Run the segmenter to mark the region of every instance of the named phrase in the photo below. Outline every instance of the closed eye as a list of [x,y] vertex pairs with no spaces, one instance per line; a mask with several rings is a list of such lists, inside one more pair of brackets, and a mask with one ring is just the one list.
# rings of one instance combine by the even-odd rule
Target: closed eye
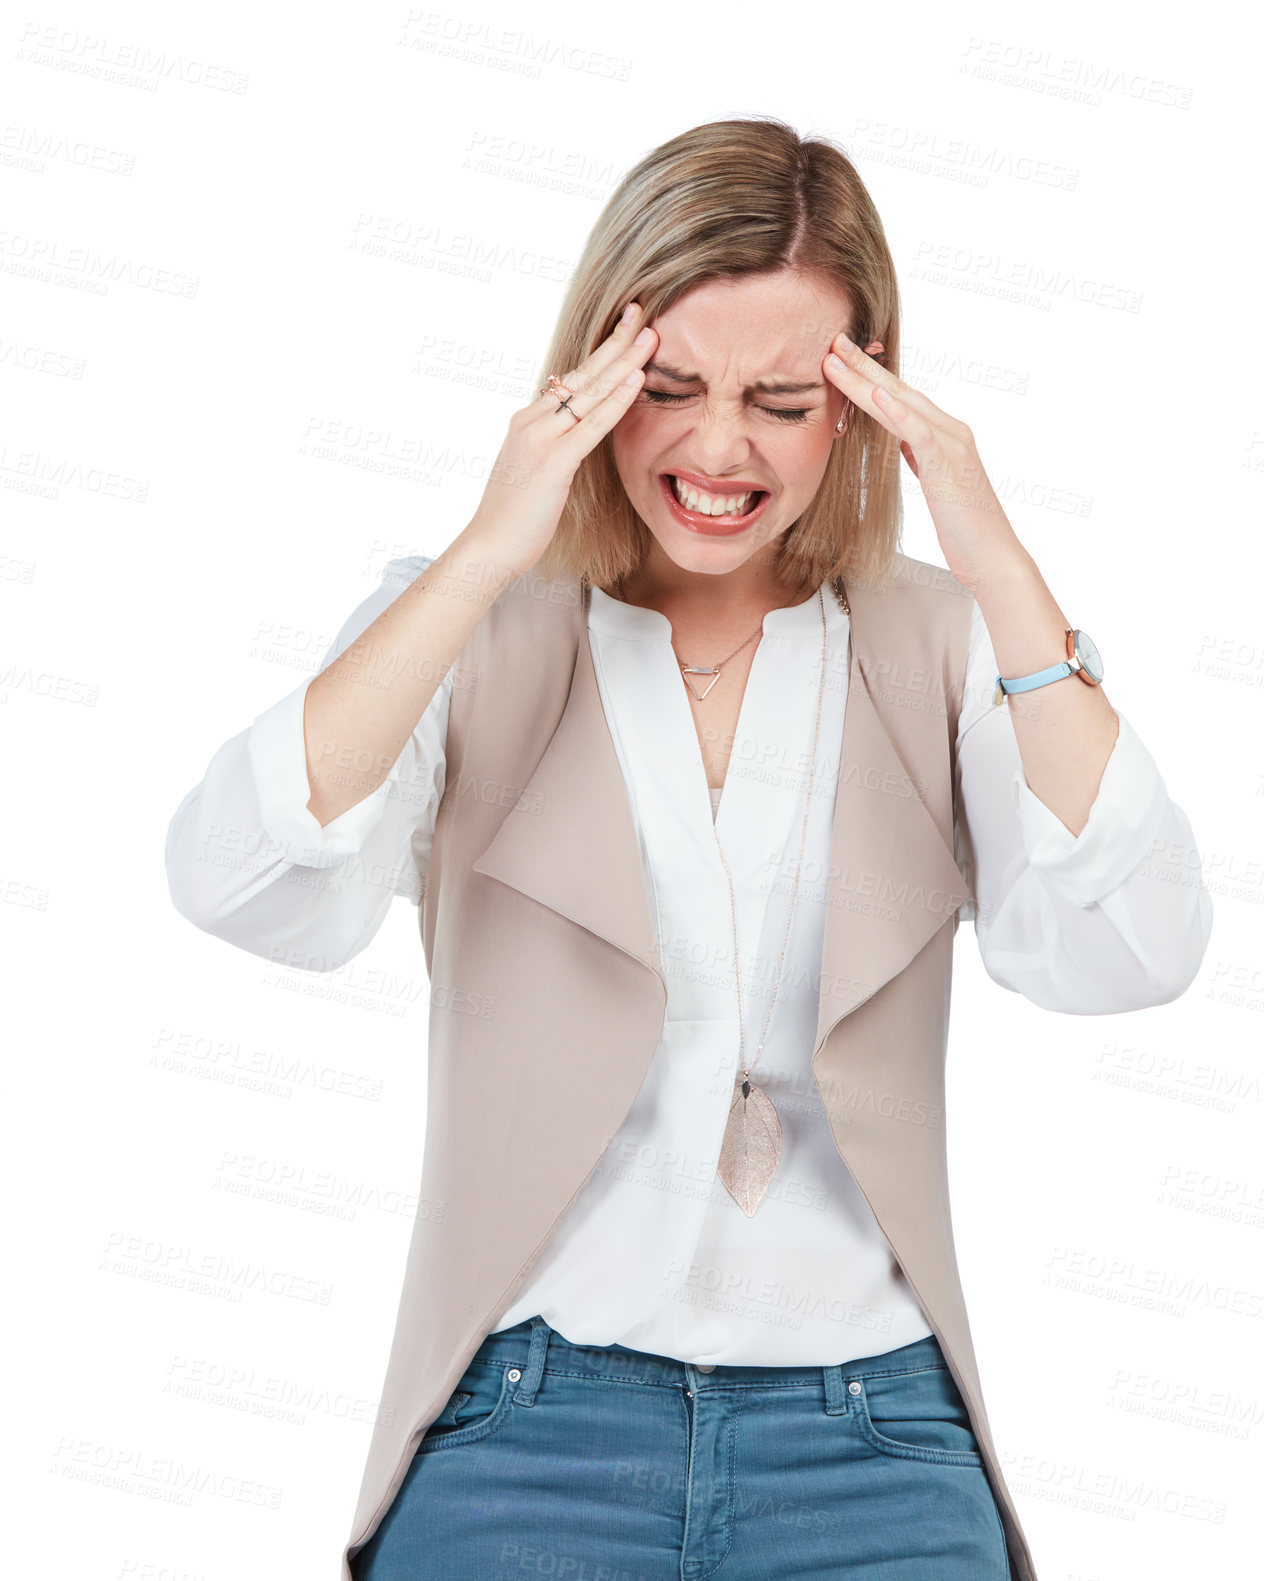
[[[682,401],[692,398],[691,394],[643,389],[642,393],[647,400],[657,403],[666,403]],[[809,414],[808,409],[786,409],[761,406],[758,408],[789,422],[804,422]]]

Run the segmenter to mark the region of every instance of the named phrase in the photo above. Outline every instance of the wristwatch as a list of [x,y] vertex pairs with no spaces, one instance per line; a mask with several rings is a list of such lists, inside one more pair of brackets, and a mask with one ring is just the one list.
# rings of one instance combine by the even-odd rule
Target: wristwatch
[[1005,694],[1031,691],[1075,672],[1087,685],[1099,685],[1102,681],[1104,672],[1102,662],[1096,646],[1083,630],[1066,628],[1067,659],[1023,677],[1011,678],[997,677],[993,700],[994,706],[999,704]]

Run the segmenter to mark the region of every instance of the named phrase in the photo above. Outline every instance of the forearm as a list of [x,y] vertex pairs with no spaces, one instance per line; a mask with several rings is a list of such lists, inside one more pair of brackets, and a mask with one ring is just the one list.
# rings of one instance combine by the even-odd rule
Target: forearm
[[382,785],[449,670],[487,610],[516,574],[489,552],[487,539],[472,526],[466,528],[307,689],[304,712],[304,733],[311,798],[307,806],[323,828]]
[[[1090,686],[1073,674],[1026,693],[1008,694],[998,706],[1009,709],[1028,787],[1077,836],[1087,820],[1118,733],[1118,719],[1101,686]],[[994,648],[999,675],[1015,678],[1044,668],[1066,655],[1066,628],[1071,626],[1028,552],[1017,545],[981,577],[973,590]]]

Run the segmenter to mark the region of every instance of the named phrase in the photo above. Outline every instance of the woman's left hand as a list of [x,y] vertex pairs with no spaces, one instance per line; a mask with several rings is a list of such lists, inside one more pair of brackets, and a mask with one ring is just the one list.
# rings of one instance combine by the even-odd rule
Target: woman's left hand
[[[970,427],[939,409],[927,396],[896,377],[839,332],[823,362],[823,372],[844,396],[899,438],[901,453],[922,488],[949,571],[973,592],[982,578],[1011,560],[1026,554],[1003,510],[980,461]],[[870,349],[882,350],[881,342],[870,342]]]

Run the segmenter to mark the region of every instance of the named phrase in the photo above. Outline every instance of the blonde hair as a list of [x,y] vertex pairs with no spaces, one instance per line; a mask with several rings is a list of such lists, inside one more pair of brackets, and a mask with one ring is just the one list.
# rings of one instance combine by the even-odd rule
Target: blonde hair
[[[884,366],[899,374],[899,300],[896,273],[877,210],[859,174],[841,149],[824,138],[805,139],[780,118],[760,116],[711,122],[692,128],[651,151],[623,177],[589,234],[534,388],[555,371],[563,378],[611,334],[627,301],[639,301],[650,323],[693,288],[705,282],[789,269],[822,278],[841,291],[852,312],[847,333],[858,346],[881,340]],[[818,586],[827,579],[886,580],[899,550],[902,512],[899,441],[859,407],[852,408],[845,435],[834,440],[822,479],[810,503],[782,539],[774,561],[778,576],[790,587]],[[604,589],[639,570],[651,540],[625,493],[614,463],[611,435],[605,435],[578,467],[555,534],[535,570],[549,579],[568,572]]]

